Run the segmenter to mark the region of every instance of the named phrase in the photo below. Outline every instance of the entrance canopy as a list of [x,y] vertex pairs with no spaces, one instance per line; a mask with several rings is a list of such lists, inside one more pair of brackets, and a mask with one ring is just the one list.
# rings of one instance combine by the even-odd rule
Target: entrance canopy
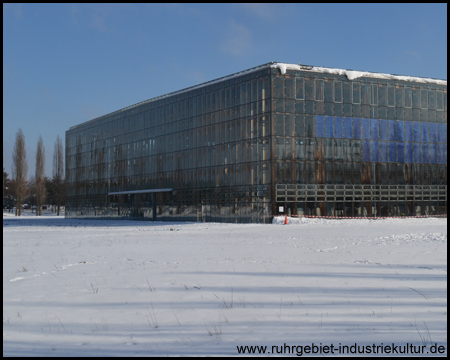
[[154,189],[136,190],[129,191],[113,192],[109,192],[108,195],[117,195],[132,194],[151,193],[166,192],[170,192],[174,190],[171,188],[162,188],[160,189]]

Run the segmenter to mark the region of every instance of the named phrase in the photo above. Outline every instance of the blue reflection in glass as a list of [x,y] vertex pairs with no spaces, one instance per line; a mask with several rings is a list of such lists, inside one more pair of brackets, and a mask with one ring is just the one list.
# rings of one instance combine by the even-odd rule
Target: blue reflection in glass
[[429,159],[430,163],[435,164],[437,163],[437,154],[436,143],[430,143],[429,146]]
[[379,123],[378,119],[371,119],[371,131],[370,136],[372,140],[378,140],[379,138]]
[[396,141],[396,121],[394,120],[388,120],[388,136],[390,141]]
[[334,124],[333,117],[331,116],[326,116],[325,119],[325,136],[328,138],[333,138],[334,136]]
[[422,143],[422,162],[425,163],[429,163],[429,144],[427,143]]
[[343,121],[342,117],[336,117],[334,118],[335,134],[335,138],[343,138]]
[[363,141],[363,161],[370,161],[370,141],[366,140],[368,141]]
[[362,135],[363,139],[370,139],[370,119],[363,118],[362,121]]
[[404,122],[405,140],[409,142],[409,141],[413,141],[413,133],[412,122],[410,121],[406,121]]
[[437,144],[437,163],[442,164],[446,163],[445,162],[444,159],[444,145],[442,144]]
[[[338,138],[371,140],[370,142],[366,141],[362,144],[362,153],[363,161],[379,162],[416,163],[446,163],[447,159],[446,149],[447,133],[447,124],[439,123],[426,123],[396,120],[358,118],[322,116],[316,115],[316,127],[317,137]],[[436,144],[445,144],[445,148],[441,147]],[[422,144],[421,142],[434,144]],[[386,140],[381,142],[377,140]]]
[[370,162],[370,141],[363,141],[363,161],[366,162]]
[[320,115],[317,115],[316,118],[316,137],[324,137],[324,117]]
[[421,163],[422,158],[421,160],[422,147],[420,143],[414,143],[413,150],[413,159],[414,163]]
[[353,118],[353,139],[361,139],[362,134],[361,131],[361,118]]
[[387,120],[381,119],[380,121],[379,119],[380,135],[380,139],[383,140],[388,140],[388,124]]
[[394,142],[389,142],[389,162],[391,162],[395,163],[397,161],[396,154],[396,143]]
[[374,162],[378,162],[379,160],[379,142],[377,141],[370,141],[371,145],[371,161]]
[[446,132],[445,124],[440,123],[438,124],[437,125],[437,142],[439,143],[443,143],[444,141],[444,132]]
[[397,141],[403,141],[405,140],[404,133],[404,121],[397,120]]
[[405,161],[405,157],[404,144],[403,142],[397,142],[397,162],[402,163],[406,162]]
[[344,119],[344,137],[347,139],[352,139],[352,118],[346,117]]
[[413,138],[415,142],[420,142],[421,140],[421,123],[419,122],[413,122]]
[[429,123],[429,141],[433,143],[437,142],[437,136],[436,127],[436,123]]
[[428,142],[429,140],[429,138],[428,123],[422,123],[422,142]]
[[388,160],[388,142],[382,141],[380,142],[379,143],[379,161],[382,162],[387,162]]
[[413,143],[411,142],[406,142],[405,145],[405,162],[408,163],[412,163],[413,161]]

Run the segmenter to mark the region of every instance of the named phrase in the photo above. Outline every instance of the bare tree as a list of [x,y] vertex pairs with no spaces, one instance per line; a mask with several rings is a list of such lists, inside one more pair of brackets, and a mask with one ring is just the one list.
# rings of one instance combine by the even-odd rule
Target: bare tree
[[59,216],[60,212],[60,208],[64,199],[64,164],[63,149],[62,140],[58,134],[55,144],[53,162],[53,181],[55,188],[56,201],[57,209],[57,215]]
[[25,198],[27,194],[27,180],[26,180],[28,168],[26,157],[25,142],[25,138],[22,130],[20,128],[16,135],[16,139],[14,148],[13,153],[12,174],[12,178],[14,183],[14,192],[16,204],[16,211],[15,215],[21,216],[22,207],[22,203]]
[[42,137],[39,136],[37,147],[36,158],[35,179],[35,183],[34,188],[36,199],[36,216],[42,216],[42,206],[45,200],[46,196],[46,189],[44,181],[45,169],[45,149],[43,143]]

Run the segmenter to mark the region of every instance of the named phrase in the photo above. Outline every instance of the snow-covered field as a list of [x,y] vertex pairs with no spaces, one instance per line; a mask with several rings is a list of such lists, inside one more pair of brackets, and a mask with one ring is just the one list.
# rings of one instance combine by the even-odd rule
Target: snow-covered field
[[266,354],[299,355],[344,355],[353,350],[392,355],[403,351],[447,354],[447,219],[324,220],[320,219],[289,219],[289,225],[283,225],[284,218],[276,218],[273,225],[76,220],[53,216],[37,218],[30,214],[18,218],[4,213],[3,224],[3,356],[187,356],[239,355],[239,346],[260,346]]

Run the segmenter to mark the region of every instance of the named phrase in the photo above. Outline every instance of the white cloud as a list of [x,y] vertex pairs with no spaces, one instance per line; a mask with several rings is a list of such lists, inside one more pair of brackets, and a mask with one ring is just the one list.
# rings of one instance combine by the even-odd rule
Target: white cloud
[[236,5],[240,7],[240,8],[246,10],[247,12],[265,20],[271,20],[278,16],[279,10],[279,5],[275,4],[263,3],[244,3]]
[[252,42],[253,38],[251,32],[248,28],[243,25],[239,24],[232,20],[229,27],[226,37],[220,44],[220,50],[224,53],[229,54],[235,56],[241,56],[249,54],[254,48]]

